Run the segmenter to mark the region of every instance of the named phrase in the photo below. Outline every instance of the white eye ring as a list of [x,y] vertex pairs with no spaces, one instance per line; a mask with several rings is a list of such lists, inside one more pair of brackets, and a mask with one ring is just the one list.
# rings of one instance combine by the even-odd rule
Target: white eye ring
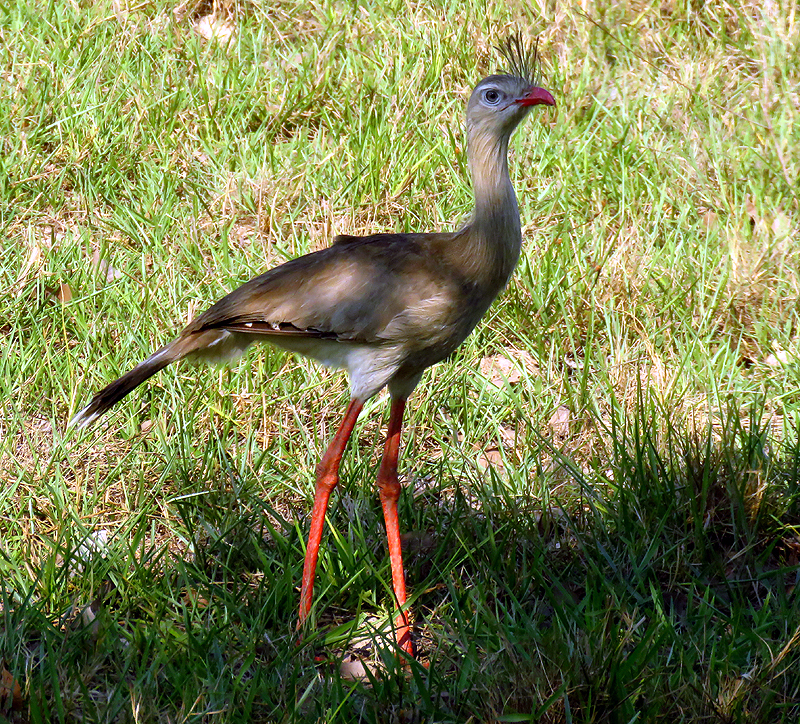
[[501,93],[494,88],[490,88],[485,90],[483,94],[483,100],[489,105],[495,105],[499,103],[501,99]]

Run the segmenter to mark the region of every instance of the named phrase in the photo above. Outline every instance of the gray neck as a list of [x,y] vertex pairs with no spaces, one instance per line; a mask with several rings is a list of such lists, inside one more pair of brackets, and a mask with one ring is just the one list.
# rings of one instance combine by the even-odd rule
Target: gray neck
[[504,287],[517,262],[521,246],[521,227],[517,199],[509,177],[507,158],[509,134],[495,135],[470,127],[468,131],[468,155],[474,186],[475,208],[473,218],[469,226],[469,239],[470,253],[483,273],[486,282],[495,295]]

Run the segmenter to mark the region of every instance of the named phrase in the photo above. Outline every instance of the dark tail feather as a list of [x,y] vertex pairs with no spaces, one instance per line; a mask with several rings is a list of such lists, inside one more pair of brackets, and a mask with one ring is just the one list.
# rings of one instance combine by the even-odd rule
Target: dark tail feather
[[68,427],[76,426],[80,429],[87,427],[138,386],[165,367],[180,357],[173,351],[174,342],[161,348],[126,374],[110,384],[94,396],[89,404],[75,415],[69,422]]

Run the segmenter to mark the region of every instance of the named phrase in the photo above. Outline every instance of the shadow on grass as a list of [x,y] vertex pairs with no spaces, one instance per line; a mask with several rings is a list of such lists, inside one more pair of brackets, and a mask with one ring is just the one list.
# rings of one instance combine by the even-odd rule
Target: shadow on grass
[[[150,510],[107,541],[76,523],[74,540],[55,540],[37,568],[3,556],[0,656],[4,671],[22,685],[22,698],[0,698],[3,714],[11,721],[252,721],[257,722],[586,721],[796,721],[800,715],[800,608],[798,593],[800,449],[796,440],[778,451],[753,415],[746,423],[733,414],[723,426],[700,436],[679,430],[652,414],[611,430],[610,458],[581,470],[567,459],[561,461],[574,483],[556,508],[489,483],[477,498],[460,493],[439,496],[440,504],[403,498],[405,520],[413,520],[426,544],[407,557],[422,664],[403,667],[377,632],[365,643],[363,630],[377,631],[375,612],[387,619],[389,576],[373,501],[365,492],[334,507],[317,589],[320,628],[298,645],[294,633],[296,598],[303,551],[299,528],[254,499],[246,504],[227,493],[173,501],[183,539],[155,545]],[[356,656],[372,661],[359,678],[340,676],[342,661]]]

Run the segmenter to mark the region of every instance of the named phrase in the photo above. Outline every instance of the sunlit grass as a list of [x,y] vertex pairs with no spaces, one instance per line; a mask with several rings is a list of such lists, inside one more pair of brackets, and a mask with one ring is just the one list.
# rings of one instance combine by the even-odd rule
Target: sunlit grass
[[[210,4],[15,3],[0,14],[0,477],[0,669],[22,686],[16,700],[0,682],[0,715],[16,721],[635,721],[794,721],[800,718],[798,364],[799,216],[797,130],[800,119],[800,27],[790,4],[593,3],[574,6],[516,3],[348,3],[296,1],[221,5],[209,26],[221,34],[215,42],[196,32]],[[462,128],[464,103],[473,84],[498,66],[492,47],[510,28],[539,38],[556,110],[537,110],[515,136],[510,162],[524,226],[524,254],[510,287],[453,359],[428,371],[411,403],[401,465],[407,485],[400,506],[421,665],[404,671],[390,649],[391,583],[373,478],[387,410],[383,397],[368,404],[344,464],[343,483],[330,513],[312,617],[320,626],[296,647],[293,630],[314,468],[347,403],[344,377],[272,350],[256,350],[231,369],[178,367],[136,391],[87,434],[65,433],[65,422],[98,389],[165,342],[197,312],[258,271],[328,244],[335,233],[451,229],[467,217],[471,202]],[[352,678],[355,657],[369,662],[365,682]]]

